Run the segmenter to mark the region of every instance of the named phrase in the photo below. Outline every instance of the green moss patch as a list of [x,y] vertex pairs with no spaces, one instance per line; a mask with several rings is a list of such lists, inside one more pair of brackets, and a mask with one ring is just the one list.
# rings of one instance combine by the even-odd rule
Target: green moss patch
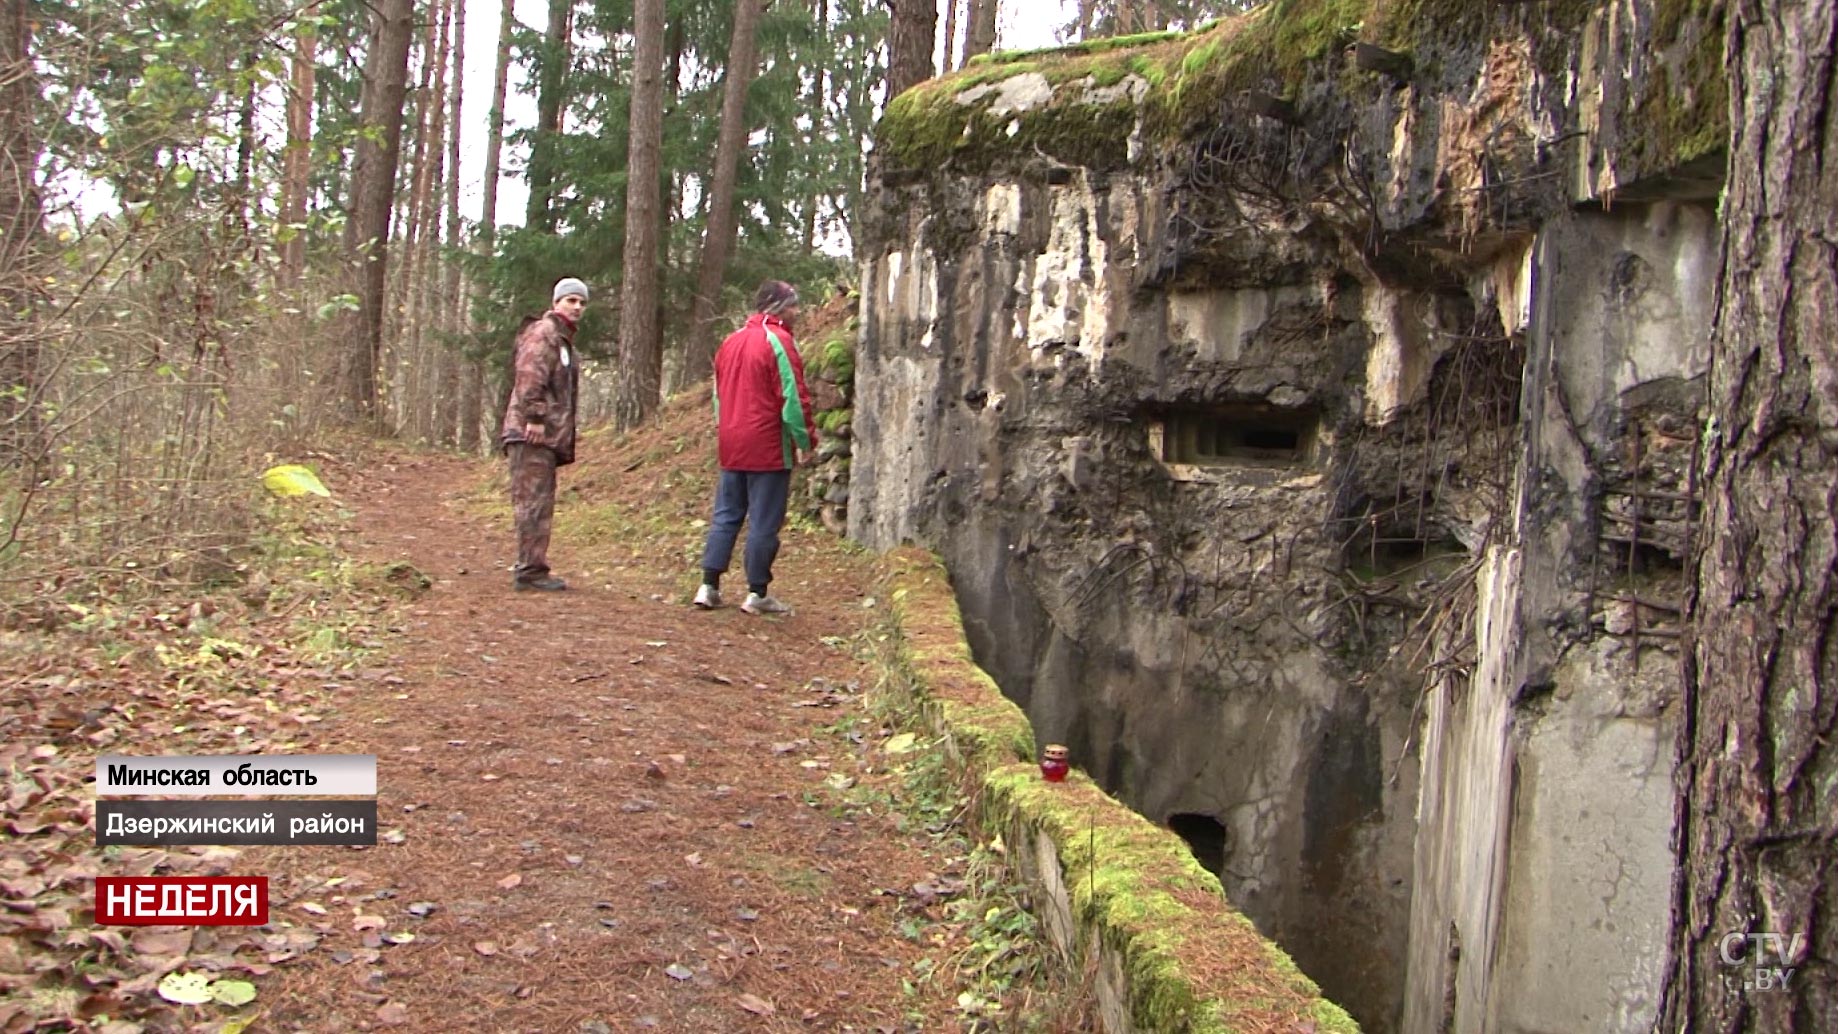
[[972,660],[947,574],[935,556],[909,547],[883,557],[883,576],[893,622],[895,684],[919,707],[934,731],[955,746],[955,762],[984,827],[1003,835],[1014,853],[1044,841],[1051,848],[1086,957],[1094,952],[1119,964],[1127,979],[1131,1020],[1137,1029],[1205,1034],[1265,1030],[1307,1030],[1351,1034],[1359,1029],[1342,1009],[1321,998],[1318,988],[1226,901],[1217,878],[1200,866],[1175,833],[1157,827],[1110,797],[1080,772],[1060,784],[1046,783],[1032,762],[1034,734],[1025,716]]

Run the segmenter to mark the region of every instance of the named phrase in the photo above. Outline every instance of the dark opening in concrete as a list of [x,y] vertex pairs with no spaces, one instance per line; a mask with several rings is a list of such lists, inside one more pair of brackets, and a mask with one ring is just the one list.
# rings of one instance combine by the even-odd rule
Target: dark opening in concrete
[[1196,465],[1267,464],[1297,464],[1308,461],[1314,444],[1316,420],[1315,414],[1253,405],[1200,410],[1178,410],[1167,415],[1162,436],[1162,458],[1165,462]]
[[1193,854],[1203,867],[1217,875],[1224,870],[1227,833],[1225,827],[1211,816],[1196,814],[1174,814],[1168,820],[1169,828],[1185,840]]

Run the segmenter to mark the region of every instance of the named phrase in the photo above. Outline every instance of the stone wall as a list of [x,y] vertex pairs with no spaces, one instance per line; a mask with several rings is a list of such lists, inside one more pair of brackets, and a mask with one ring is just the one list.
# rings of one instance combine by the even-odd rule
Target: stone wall
[[[936,549],[949,567],[976,655],[1044,738],[1066,743],[1100,785],[1186,839],[1240,907],[1370,1031],[1632,1029],[1649,1013],[1666,902],[1672,643],[1666,623],[1690,508],[1684,497],[1716,241],[1701,133],[1679,133],[1654,96],[1689,111],[1716,89],[1681,77],[1718,26],[1715,3],[1494,5],[1281,0],[1200,35],[997,60],[902,95],[882,126],[874,220],[865,233],[849,515],[850,534],[880,549],[913,540]],[[1586,970],[1608,991],[1575,995],[1565,981]]]

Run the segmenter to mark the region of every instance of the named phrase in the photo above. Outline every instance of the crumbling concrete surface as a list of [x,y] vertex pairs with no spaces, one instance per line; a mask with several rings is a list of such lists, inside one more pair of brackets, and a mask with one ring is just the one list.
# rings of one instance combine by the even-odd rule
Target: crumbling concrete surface
[[864,250],[848,518],[851,535],[876,548],[920,541],[946,558],[978,658],[1047,739],[1062,742],[1107,789],[1182,834],[1236,902],[1369,1031],[1637,1031],[1651,1022],[1669,902],[1670,768],[1680,562],[1694,511],[1688,479],[1716,258],[1718,64],[1705,59],[1721,36],[1720,4],[1645,1],[1505,5],[1288,0],[1192,36],[999,59],[903,94],[882,124]]

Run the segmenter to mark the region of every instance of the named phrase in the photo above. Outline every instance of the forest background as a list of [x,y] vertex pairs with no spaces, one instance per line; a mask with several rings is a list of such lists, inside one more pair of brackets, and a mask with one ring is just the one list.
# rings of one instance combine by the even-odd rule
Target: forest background
[[789,279],[817,297],[853,281],[852,243],[875,121],[886,97],[997,46],[999,25],[1024,46],[1123,32],[1195,26],[1250,0],[1008,0],[960,0],[900,5],[872,0],[548,0],[534,12],[461,0],[0,0],[0,467],[19,473],[0,489],[0,580],[9,606],[82,588],[210,577],[251,530],[250,475],[278,453],[338,427],[475,451],[489,447],[509,342],[520,318],[541,310],[555,278],[580,275],[596,289],[580,341],[589,361],[585,419],[636,425],[670,392],[702,378],[714,346],[762,277]]

